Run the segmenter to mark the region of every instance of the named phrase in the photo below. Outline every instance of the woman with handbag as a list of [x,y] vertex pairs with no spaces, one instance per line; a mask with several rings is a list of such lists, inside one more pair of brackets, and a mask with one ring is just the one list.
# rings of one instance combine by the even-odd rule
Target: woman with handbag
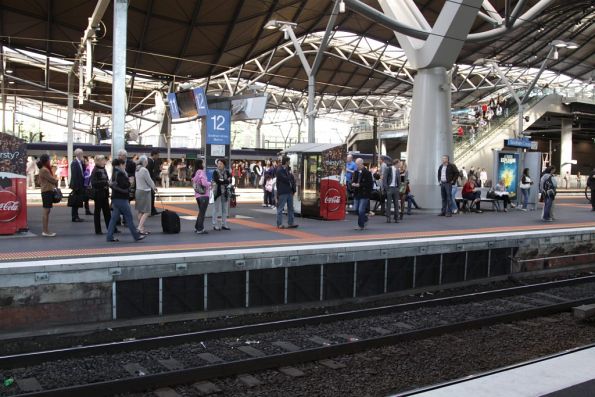
[[89,194],[94,201],[94,220],[95,234],[102,235],[101,224],[101,214],[103,211],[104,222],[105,220],[106,230],[111,220],[111,215],[109,201],[109,179],[105,168],[106,160],[104,155],[98,155],[95,160],[95,165],[91,174]]
[[55,237],[57,233],[49,232],[49,216],[52,206],[53,208],[55,190],[58,189],[58,178],[55,177],[52,171],[49,155],[43,153],[37,163],[39,170],[39,180],[43,205],[42,226],[42,236],[47,237]]
[[209,202],[210,186],[204,169],[203,160],[199,158],[196,163],[197,170],[192,180],[192,184],[195,192],[195,196],[199,211],[195,225],[195,234],[209,234],[204,228],[204,221]]
[[525,168],[522,175],[521,182],[519,186],[521,191],[523,201],[522,202],[522,206],[520,209],[523,211],[527,211],[528,207],[528,202],[530,189],[533,182],[529,175],[529,168]]

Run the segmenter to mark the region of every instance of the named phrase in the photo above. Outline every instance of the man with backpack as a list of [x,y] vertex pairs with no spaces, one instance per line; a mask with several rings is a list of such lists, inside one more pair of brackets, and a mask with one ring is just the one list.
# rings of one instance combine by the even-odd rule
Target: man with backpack
[[553,222],[554,219],[553,214],[553,205],[556,193],[557,187],[557,182],[555,176],[554,176],[556,169],[554,166],[545,169],[540,181],[540,191],[544,200],[544,205],[542,217],[542,220],[546,222]]

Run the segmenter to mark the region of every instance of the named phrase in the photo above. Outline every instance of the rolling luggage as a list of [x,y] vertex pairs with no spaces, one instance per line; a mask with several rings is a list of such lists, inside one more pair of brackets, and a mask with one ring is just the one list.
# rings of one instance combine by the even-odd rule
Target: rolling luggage
[[177,213],[169,210],[164,210],[161,214],[161,220],[163,232],[169,234],[175,234],[180,232],[180,218]]

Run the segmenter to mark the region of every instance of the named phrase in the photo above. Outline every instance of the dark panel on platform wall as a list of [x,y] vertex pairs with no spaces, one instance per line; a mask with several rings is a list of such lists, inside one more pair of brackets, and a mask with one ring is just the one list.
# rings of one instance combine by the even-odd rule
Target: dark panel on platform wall
[[488,272],[489,250],[480,250],[476,251],[468,251],[467,268],[467,280],[482,278],[488,277]]
[[288,303],[298,303],[316,301],[320,301],[320,265],[307,265],[309,266],[288,267],[288,289],[287,293],[288,297]]
[[440,274],[440,254],[435,254],[433,255],[429,255],[417,256],[416,263],[415,277],[416,281],[415,286],[417,287],[421,287],[437,285],[439,284]]
[[344,263],[330,263],[325,265],[324,270],[324,299],[327,300],[349,298],[353,296],[353,292],[354,262],[348,262]]
[[442,283],[452,283],[457,282],[464,281],[465,271],[465,266],[466,252],[455,252],[443,254],[443,258]]
[[157,315],[159,314],[159,279],[153,277],[153,279],[118,281],[116,281],[117,317],[118,319]]
[[284,303],[284,286],[285,268],[272,268],[274,269],[251,270],[249,273],[249,306],[253,306],[276,305]]
[[246,275],[245,271],[239,271],[235,272],[209,273],[207,279],[207,299],[207,310],[215,310],[245,307],[245,293]]
[[384,279],[385,259],[378,259],[380,260],[360,261],[357,262],[357,277],[356,296],[369,296],[384,293]]
[[163,314],[172,314],[196,311],[202,311],[204,308],[204,275],[194,275],[192,276],[184,276],[163,278]]
[[511,261],[510,257],[511,253],[511,248],[501,248],[497,249],[491,249],[490,268],[490,276],[494,276],[505,275],[510,272],[510,265]]
[[392,258],[388,259],[387,288],[387,292],[394,292],[413,288],[413,281],[414,263],[415,257],[403,257],[399,258]]

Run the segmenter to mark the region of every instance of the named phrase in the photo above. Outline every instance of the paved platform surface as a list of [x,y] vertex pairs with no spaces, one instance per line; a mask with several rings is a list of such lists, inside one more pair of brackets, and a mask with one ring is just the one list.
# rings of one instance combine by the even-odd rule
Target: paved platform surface
[[[55,238],[41,238],[41,208],[39,204],[32,203],[28,209],[30,232],[24,235],[0,236],[0,262],[25,260],[42,261],[46,259],[93,257],[105,255],[126,255],[188,251],[196,251],[303,245],[342,242],[402,239],[509,232],[595,227],[595,212],[590,212],[590,206],[583,197],[570,197],[557,199],[554,224],[540,222],[540,207],[535,211],[524,212],[515,210],[503,214],[487,211],[482,214],[460,214],[449,218],[436,216],[436,212],[418,211],[396,224],[387,224],[385,216],[371,216],[366,231],[355,231],[357,216],[349,214],[345,221],[326,221],[296,217],[299,229],[278,230],[275,225],[276,210],[253,204],[242,204],[231,210],[230,231],[214,231],[208,226],[209,235],[197,235],[193,233],[197,208],[196,204],[185,202],[167,202],[163,207],[177,212],[181,217],[181,234],[172,235],[162,234],[159,216],[149,218],[146,227],[153,233],[141,242],[134,242],[127,229],[123,227],[119,243],[106,242],[105,236],[94,235],[93,216],[82,216],[84,223],[70,223],[70,209],[63,204],[56,206],[51,212],[50,229],[58,234]],[[211,218],[207,217],[205,224],[210,227]]]
[[595,348],[589,348],[566,354],[553,357],[526,365],[521,365],[488,375],[465,381],[464,379],[459,382],[433,390],[412,394],[413,396],[426,397],[532,397],[536,396],[547,397],[580,397],[595,396],[595,390]]

